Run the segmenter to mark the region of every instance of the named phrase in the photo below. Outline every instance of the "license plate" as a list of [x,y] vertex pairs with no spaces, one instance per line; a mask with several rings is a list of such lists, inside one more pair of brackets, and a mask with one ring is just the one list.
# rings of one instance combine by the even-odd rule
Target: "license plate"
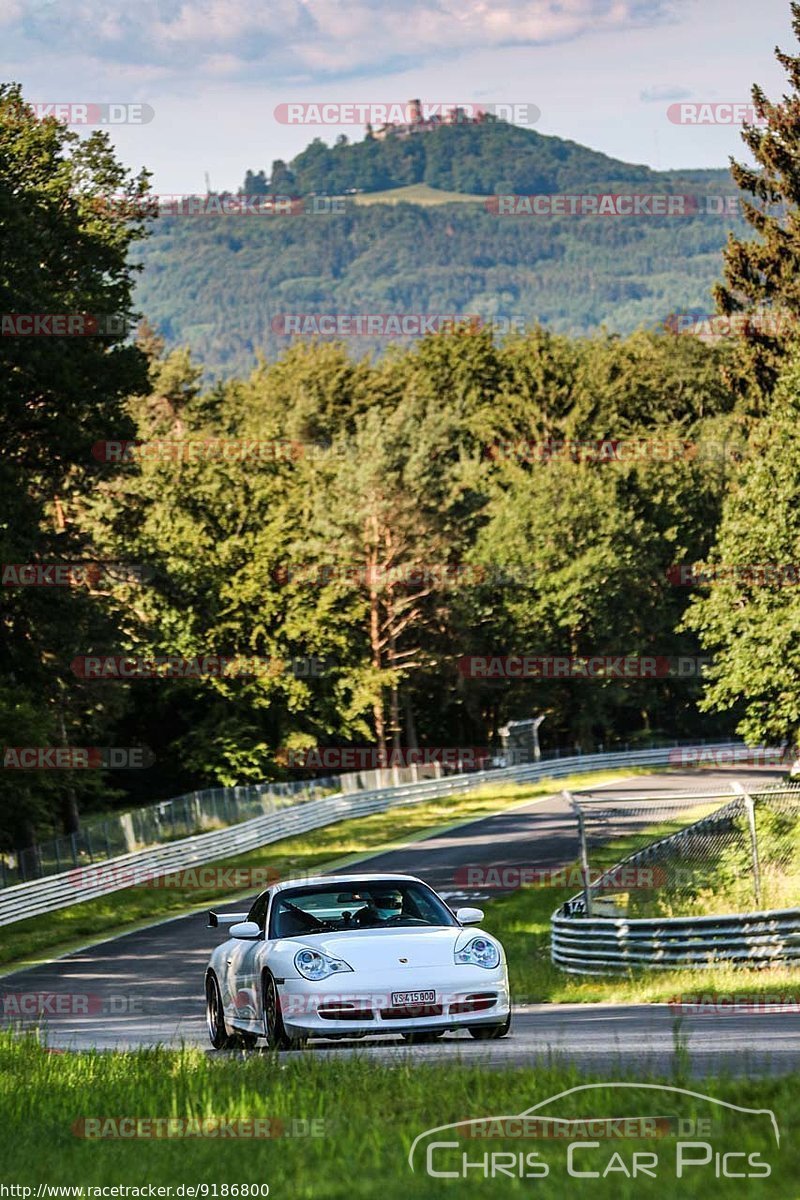
[[420,991],[396,992],[392,993],[392,1006],[401,1006],[423,1004],[435,1004],[436,996],[435,990],[425,990]]

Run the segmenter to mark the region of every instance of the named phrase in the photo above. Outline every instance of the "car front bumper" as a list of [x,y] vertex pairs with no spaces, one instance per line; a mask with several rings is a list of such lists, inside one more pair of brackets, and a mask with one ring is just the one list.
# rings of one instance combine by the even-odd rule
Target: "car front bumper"
[[[298,978],[286,979],[278,986],[284,1030],[291,1036],[338,1037],[359,1034],[386,1034],[458,1029],[473,1026],[502,1024],[510,1012],[510,1000],[507,973],[504,965],[491,969],[463,965],[445,969],[432,967],[384,971],[367,986],[353,986],[356,981],[340,975],[316,983]],[[397,1004],[393,993],[433,993],[433,998]]]

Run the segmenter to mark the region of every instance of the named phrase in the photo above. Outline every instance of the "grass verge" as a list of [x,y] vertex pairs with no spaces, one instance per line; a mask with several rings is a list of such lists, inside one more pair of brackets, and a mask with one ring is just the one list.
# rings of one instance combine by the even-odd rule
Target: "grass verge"
[[[600,1118],[661,1118],[657,1136],[573,1135],[521,1140],[505,1137],[462,1138],[448,1129],[418,1144],[412,1173],[407,1156],[418,1134],[452,1122],[519,1113],[544,1100],[593,1080],[551,1057],[534,1068],[490,1069],[470,1063],[426,1061],[421,1055],[391,1065],[358,1057],[301,1055],[280,1061],[267,1054],[213,1058],[197,1050],[51,1054],[33,1038],[0,1037],[0,1157],[3,1183],[27,1185],[36,1198],[38,1185],[90,1187],[147,1187],[152,1185],[188,1188],[206,1184],[208,1196],[243,1196],[242,1184],[295,1200],[416,1200],[478,1196],[558,1198],[575,1195],[575,1179],[568,1174],[568,1142],[577,1142],[572,1171],[596,1171],[580,1180],[580,1194],[592,1198],[707,1197],[797,1197],[800,1144],[786,1133],[797,1121],[800,1075],[761,1079],[717,1077],[685,1085],[713,1100],[639,1087],[622,1089],[595,1075],[602,1088],[578,1091],[547,1106],[546,1114],[576,1121]],[[194,1136],[162,1136],[154,1140],[108,1138],[108,1133],[137,1129],[123,1118],[193,1120]],[[254,1122],[272,1137],[198,1136],[204,1122]],[[714,1103],[714,1099],[750,1109],[774,1110],[782,1140],[778,1148],[769,1115],[743,1113]],[[426,1149],[434,1141],[457,1143],[430,1152],[433,1170],[455,1172],[455,1177],[433,1176],[426,1171]],[[709,1160],[677,1172],[678,1155],[703,1161],[702,1141],[710,1144]],[[633,1154],[646,1154],[650,1173],[632,1178]],[[683,1086],[681,1071],[645,1082]],[[739,1154],[727,1162],[727,1179],[715,1155]],[[85,1132],[107,1135],[86,1139]]]

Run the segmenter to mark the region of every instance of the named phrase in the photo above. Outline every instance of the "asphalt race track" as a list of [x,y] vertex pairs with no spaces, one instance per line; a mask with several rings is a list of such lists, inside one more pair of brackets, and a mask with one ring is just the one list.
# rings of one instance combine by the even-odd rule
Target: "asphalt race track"
[[[3,1024],[44,1027],[49,1045],[60,1049],[129,1048],[155,1044],[208,1046],[203,1007],[203,977],[208,955],[219,933],[205,929],[204,912],[174,919],[79,950],[59,960],[6,975],[0,985],[5,1000]],[[530,1005],[516,1009],[512,1037],[491,1044],[474,1042],[467,1034],[449,1034],[436,1044],[409,1047],[398,1037],[333,1043],[311,1042],[309,1054],[367,1054],[385,1059],[412,1054],[423,1059],[461,1056],[468,1061],[484,1061],[499,1065],[528,1063],[551,1051],[590,1069],[665,1069],[674,1055],[674,1014],[668,1005]],[[382,870],[420,875],[455,904],[489,894],[463,886],[465,868],[483,865],[502,869],[562,866],[575,860],[577,845],[574,818],[564,798],[555,795],[372,857],[342,870]],[[756,1013],[697,1013],[684,1016],[681,1035],[687,1042],[695,1074],[712,1070],[782,1072],[800,1066],[800,1012],[776,1010]],[[638,777],[597,789],[596,796],[621,799],[647,791],[657,801],[658,795],[682,790],[726,791],[734,779],[751,785],[778,777],[768,769],[720,770]],[[13,996],[42,996],[50,1010],[43,1019],[16,1017]],[[647,805],[634,810],[608,833],[613,834],[653,820]],[[236,901],[235,911],[247,909],[249,901]]]

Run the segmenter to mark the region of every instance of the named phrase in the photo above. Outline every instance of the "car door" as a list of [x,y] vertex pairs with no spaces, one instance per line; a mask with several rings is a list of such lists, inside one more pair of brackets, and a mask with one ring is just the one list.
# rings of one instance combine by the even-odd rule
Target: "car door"
[[233,939],[226,955],[226,969],[227,991],[229,998],[229,1020],[233,1023],[247,1028],[259,1022],[260,1006],[260,950],[263,945],[263,934],[269,901],[269,893],[265,893],[257,898],[248,915],[248,920],[256,922],[262,930],[262,938],[255,940]]

